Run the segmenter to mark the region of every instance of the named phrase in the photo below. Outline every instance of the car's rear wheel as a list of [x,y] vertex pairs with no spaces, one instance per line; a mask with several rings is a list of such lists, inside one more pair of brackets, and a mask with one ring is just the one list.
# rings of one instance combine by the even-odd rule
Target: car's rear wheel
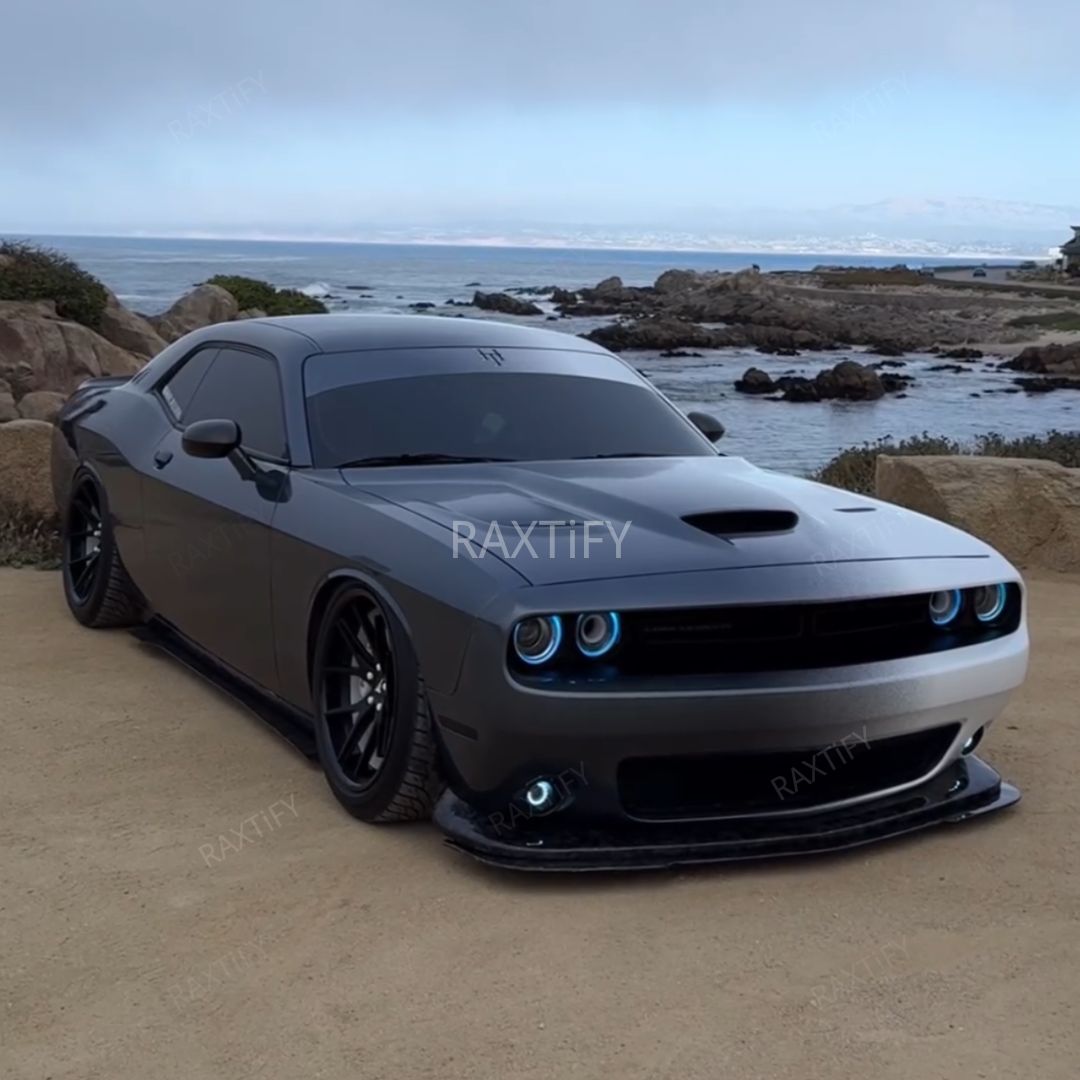
[[84,475],[77,478],[72,488],[62,527],[62,567],[65,598],[72,613],[81,624],[94,628],[110,628],[132,626],[140,621],[141,603],[138,592],[124,568],[117,548],[104,493],[91,475]]
[[325,613],[314,649],[313,680],[317,745],[321,763],[334,795],[353,816],[372,823],[427,819],[443,785],[439,774],[436,739],[415,655],[401,622],[366,588],[351,584],[334,595]]

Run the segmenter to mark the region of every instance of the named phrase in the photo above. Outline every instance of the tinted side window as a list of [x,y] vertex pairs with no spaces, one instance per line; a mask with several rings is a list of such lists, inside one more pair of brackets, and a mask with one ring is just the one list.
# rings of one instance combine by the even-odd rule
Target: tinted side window
[[176,420],[181,419],[193,396],[219,350],[217,347],[208,347],[197,352],[186,360],[177,372],[173,374],[161,388],[160,394]]
[[232,419],[239,425],[243,444],[246,449],[278,458],[286,457],[286,444],[281,393],[276,363],[268,356],[222,347],[199,385],[188,407],[183,414],[183,423],[189,424],[202,419]]

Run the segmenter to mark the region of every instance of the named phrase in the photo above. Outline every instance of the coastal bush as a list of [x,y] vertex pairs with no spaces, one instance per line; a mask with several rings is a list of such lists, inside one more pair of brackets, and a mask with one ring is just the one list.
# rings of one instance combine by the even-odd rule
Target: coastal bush
[[906,268],[886,269],[857,268],[823,272],[821,275],[822,283],[828,287],[845,288],[881,285],[902,286],[921,286],[933,281],[933,279]]
[[97,278],[82,269],[72,260],[59,252],[30,243],[15,241],[0,241],[0,300],[32,301],[54,300],[58,314],[93,329],[98,329],[107,303],[107,290]]
[[59,522],[55,516],[43,518],[21,506],[15,506],[0,497],[0,566],[37,567],[44,569],[55,569],[60,565],[61,549]]
[[897,442],[887,438],[844,450],[811,476],[813,480],[862,494],[873,494],[877,456],[882,454],[903,455],[940,455],[961,454],[1006,457],[1038,458],[1053,461],[1068,467],[1080,468],[1080,432],[1062,432],[1054,430],[1043,436],[1028,436],[1012,439],[995,432],[979,435],[970,443],[961,443],[944,436],[932,436],[927,433]]
[[327,314],[327,308],[322,302],[294,289],[278,289],[266,282],[239,275],[217,275],[210,278],[207,283],[222,287],[232,294],[242,311],[253,308],[262,310],[268,315]]
[[1033,315],[1023,315],[1008,321],[1008,325],[1021,328],[1032,327],[1047,330],[1072,331],[1080,331],[1080,312],[1074,311],[1062,311]]

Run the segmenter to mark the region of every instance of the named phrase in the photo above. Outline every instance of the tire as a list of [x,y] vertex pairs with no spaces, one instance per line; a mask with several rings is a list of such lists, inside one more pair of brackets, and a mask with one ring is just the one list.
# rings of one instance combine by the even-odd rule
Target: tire
[[444,786],[438,763],[438,747],[427,700],[414,651],[402,624],[369,590],[359,585],[348,585],[335,594],[325,612],[315,643],[312,678],[317,748],[321,765],[333,794],[350,814],[370,824],[426,820]]
[[104,491],[90,475],[82,474],[75,478],[65,511],[62,532],[62,573],[65,598],[72,614],[83,625],[92,628],[116,628],[133,626],[141,621],[142,603],[138,592],[123,566],[115,540]]

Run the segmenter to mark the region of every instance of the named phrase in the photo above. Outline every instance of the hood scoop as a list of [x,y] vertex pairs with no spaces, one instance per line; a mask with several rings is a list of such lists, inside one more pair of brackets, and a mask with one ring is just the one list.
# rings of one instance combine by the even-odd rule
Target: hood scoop
[[737,510],[700,513],[684,516],[682,520],[692,526],[717,537],[730,538],[752,535],[781,533],[793,530],[798,522],[798,514],[787,510]]

